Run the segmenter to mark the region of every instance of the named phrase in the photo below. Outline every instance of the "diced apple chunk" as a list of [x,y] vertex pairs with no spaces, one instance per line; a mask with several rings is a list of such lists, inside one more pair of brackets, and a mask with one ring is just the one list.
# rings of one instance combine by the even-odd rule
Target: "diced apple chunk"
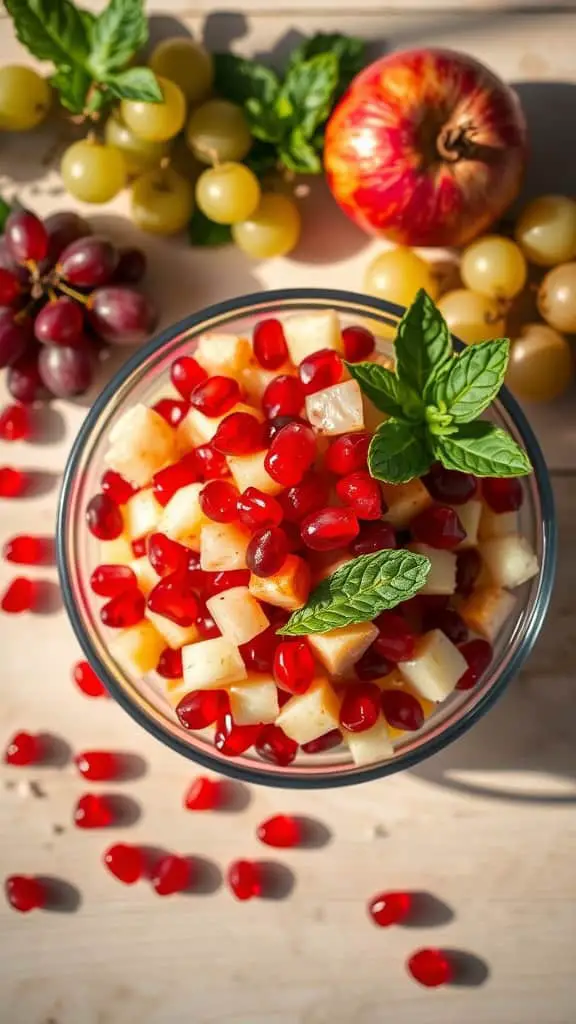
[[469,629],[479,634],[491,643],[496,639],[501,629],[516,605],[517,598],[506,590],[496,586],[477,587],[468,597],[458,603],[458,612]]
[[383,715],[380,716],[372,727],[362,732],[355,733],[342,729],[344,743],[348,746],[354,762],[357,766],[364,766],[389,759],[395,755],[389,730]]
[[261,413],[251,406],[244,403],[238,403],[222,416],[208,417],[192,406],[178,427],[178,441],[181,448],[189,448],[206,443],[212,440],[222,420],[233,413],[245,412],[262,422],[263,417]]
[[250,538],[250,532],[239,524],[229,523],[206,522],[200,533],[200,562],[202,570],[215,572],[242,569],[246,569],[246,551]]
[[339,728],[339,718],[340,700],[327,679],[322,677],[315,680],[304,694],[292,697],[282,708],[275,723],[282,728],[288,737],[300,744],[309,742],[334,729]]
[[478,540],[478,531],[483,507],[481,502],[476,500],[471,500],[463,504],[453,507],[466,534],[464,540],[458,545],[457,550],[466,550],[477,546]]
[[372,622],[366,622],[343,627],[323,633],[310,634],[307,638],[309,644],[317,658],[328,671],[335,676],[345,676],[365,652],[378,635],[378,629]]
[[540,569],[537,557],[526,538],[517,534],[492,539],[481,543],[479,550],[482,558],[496,584],[508,588],[518,587],[536,575]]
[[198,551],[200,547],[200,534],[203,524],[208,522],[202,511],[199,500],[199,496],[204,485],[200,483],[192,483],[176,491],[170,499],[164,509],[157,528],[161,532],[184,545]]
[[283,323],[284,333],[291,361],[297,366],[307,357],[316,352],[323,349],[332,349],[343,355],[344,350],[339,321],[336,311],[329,309],[303,314],[298,314],[286,317]]
[[313,587],[331,575],[344,565],[351,560],[352,556],[348,555],[334,557],[334,552],[320,553],[314,560],[312,568],[312,577]]
[[109,643],[109,649],[112,656],[125,672],[140,676],[144,675],[155,669],[160,655],[165,646],[164,640],[152,623],[145,619],[139,623],[113,636]]
[[270,675],[254,673],[249,673],[246,681],[232,685],[230,689],[230,706],[233,719],[236,725],[249,725],[261,723],[265,724],[275,722],[279,712],[278,693],[275,681]]
[[139,588],[146,597],[160,579],[160,578],[150,563],[149,558],[145,555],[133,560],[129,563],[130,567],[135,574]]
[[101,542],[99,548],[99,563],[110,565],[123,565],[128,564],[134,559],[134,554],[130,540],[126,534],[122,533],[121,535],[113,540]]
[[283,491],[283,485],[276,482],[268,473],[265,467],[266,452],[262,451],[246,456],[228,456],[227,460],[230,471],[236,485],[241,492],[250,487],[254,487],[268,494],[275,495]]
[[393,484],[383,483],[381,487],[385,503],[388,507],[384,519],[396,528],[401,529],[407,527],[413,518],[432,504],[432,497],[419,479],[416,478],[404,484]]
[[220,631],[229,641],[238,646],[247,643],[269,626],[269,622],[258,600],[254,598],[247,587],[240,586],[228,589],[217,594],[207,600],[206,605]]
[[153,624],[157,630],[162,636],[167,646],[177,650],[186,645],[197,642],[200,638],[200,634],[195,624],[185,627],[179,625],[166,617],[147,609],[146,616]]
[[138,539],[146,536],[155,530],[164,510],[157,500],[151,488],[146,488],[133,495],[125,505],[123,511],[126,529],[131,539]]
[[133,483],[141,487],[149,483],[156,472],[177,458],[177,448],[175,432],[157,412],[141,403],[134,406],[121,416],[112,429],[109,436],[110,446],[104,458],[105,463]]
[[435,629],[424,635],[417,642],[414,658],[399,663],[399,670],[420,696],[434,702],[441,702],[452,693],[458,681],[467,669],[467,663],[463,655],[441,630]]
[[478,535],[481,541],[492,539],[498,537],[509,536],[518,533],[518,517],[517,513],[513,511],[502,513],[496,513],[489,506],[484,505],[482,511]]
[[237,647],[224,637],[217,637],[182,647],[183,677],[188,690],[220,688],[228,687],[247,678],[247,671]]
[[297,555],[290,554],[286,558],[279,572],[269,577],[261,577],[251,574],[249,582],[250,593],[258,600],[292,611],[302,607],[307,601],[310,590],[310,569],[307,563]]
[[408,546],[409,550],[427,557],[430,561],[431,567],[424,586],[420,589],[419,594],[452,595],[456,589],[456,580],[457,558],[453,552],[428,546],[420,543],[413,543]]
[[252,346],[247,338],[224,333],[204,334],[199,340],[194,356],[199,364],[211,375],[222,375],[238,378],[252,357]]
[[319,434],[327,436],[335,436],[340,434],[362,430],[364,426],[364,415],[362,395],[358,382],[354,380],[349,380],[314,393],[306,397],[306,415],[311,425]]

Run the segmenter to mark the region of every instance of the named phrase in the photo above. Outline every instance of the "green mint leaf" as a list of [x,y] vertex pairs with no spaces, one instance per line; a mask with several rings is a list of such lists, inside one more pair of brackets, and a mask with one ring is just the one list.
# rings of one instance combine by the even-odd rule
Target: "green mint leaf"
[[289,62],[289,68],[322,53],[334,53],[338,60],[339,70],[339,75],[336,93],[338,98],[345,90],[351,81],[365,65],[366,61],[365,53],[366,49],[364,41],[358,38],[346,36],[338,33],[319,33],[307,39],[292,51]]
[[430,569],[430,562],[426,557],[403,549],[385,550],[355,558],[338,569],[312,592],[306,605],[293,613],[287,623],[277,632],[283,635],[306,635],[312,633],[321,633],[354,624],[373,620],[380,612],[391,608],[415,595],[424,584]]
[[240,57],[230,53],[214,53],[215,82],[214,86],[217,93],[224,98],[241,105],[245,104],[247,100],[253,98],[259,100],[264,107],[270,107],[275,104],[280,88],[280,82],[274,71],[257,62]]
[[266,107],[262,101],[255,97],[250,97],[245,101],[244,108],[246,116],[252,135],[260,141],[277,144],[282,138],[285,130],[278,117],[274,107]]
[[443,402],[447,411],[457,423],[465,423],[475,419],[486,409],[496,396],[503,383],[509,356],[509,341],[505,339],[495,339],[471,345],[456,356],[441,375],[433,382],[432,389],[435,403]]
[[139,100],[152,103],[162,102],[163,94],[156,77],[149,67],[133,67],[106,78],[104,83],[110,92],[118,99]]
[[445,366],[453,357],[453,350],[450,332],[440,312],[426,292],[420,289],[413,303],[406,311],[399,324],[395,344],[397,373],[400,380],[406,383],[424,400],[428,398],[434,380]]
[[432,458],[422,429],[406,422],[390,419],[380,425],[370,444],[368,456],[368,466],[370,474],[376,479],[395,484],[404,483],[427,472],[432,462]]
[[433,450],[436,457],[446,468],[474,474],[483,477],[513,477],[530,474],[533,469],[526,453],[506,431],[486,421],[476,421],[460,425],[455,433],[449,436],[435,437],[433,441]]
[[197,208],[193,212],[188,228],[189,238],[192,245],[201,247],[218,246],[231,242],[232,238],[230,226],[217,224],[211,221]]
[[0,234],[3,232],[6,221],[8,217],[12,211],[10,206],[4,199],[0,197]]
[[318,174],[322,173],[322,162],[312,143],[305,138],[300,128],[296,127],[291,132],[286,142],[279,146],[279,157],[284,166],[297,173]]
[[403,418],[404,414],[401,402],[400,391],[400,382],[394,372],[376,363],[367,362],[351,363],[347,362],[346,366],[351,375],[358,383],[362,391],[377,409],[399,419]]
[[80,114],[85,110],[92,79],[81,65],[58,67],[55,73],[50,78],[51,85],[58,91],[60,103],[73,114]]
[[243,161],[258,177],[262,177],[276,167],[278,159],[276,146],[269,142],[257,139],[252,145],[249,152]]
[[136,51],[146,44],[148,37],[148,24],[142,0],[109,0],[108,5],[95,20],[92,27],[92,46],[89,58],[89,67],[97,81],[105,81],[123,68]]
[[90,52],[90,41],[89,32],[90,20],[68,0],[5,0],[5,6],[13,21],[16,35],[21,44],[38,59],[50,61],[60,68],[70,68],[76,65],[84,66]]
[[310,140],[319,126],[328,118],[332,107],[334,95],[338,82],[339,65],[337,56],[331,52],[318,54],[310,59],[294,65],[289,69],[277,100],[277,111],[280,117],[291,122],[293,128],[299,128],[305,140]]

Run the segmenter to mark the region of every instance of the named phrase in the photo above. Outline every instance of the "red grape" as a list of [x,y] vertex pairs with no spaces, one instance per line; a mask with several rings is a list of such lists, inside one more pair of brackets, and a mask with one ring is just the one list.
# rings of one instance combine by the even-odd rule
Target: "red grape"
[[95,288],[106,283],[112,277],[118,262],[118,253],[115,247],[107,240],[97,236],[88,236],[77,240],[66,247],[59,258],[56,268],[63,278],[73,286]]
[[115,271],[111,279],[111,283],[118,284],[138,284],[144,276],[147,266],[146,254],[141,250],[135,247],[124,247],[119,249],[119,261]]
[[30,287],[30,274],[27,268],[16,263],[10,254],[5,237],[1,235],[0,240],[0,267],[10,270],[17,278],[21,286],[25,289]]
[[27,328],[20,324],[14,322],[13,311],[7,308],[0,308],[0,368],[1,368],[11,363],[21,355],[27,343],[29,335]]
[[13,270],[2,267],[0,267],[0,306],[11,306],[16,302],[21,293],[21,287],[17,276]]
[[94,328],[102,338],[112,344],[136,345],[143,341],[155,326],[157,321],[156,312],[149,300],[140,293],[128,287],[110,286],[95,290],[91,295],[88,304],[90,320]]
[[50,267],[54,265],[60,255],[67,246],[81,238],[84,238],[92,234],[92,230],[88,222],[77,213],[62,211],[48,216],[43,223],[48,235],[48,253],[41,269],[45,271]]
[[7,388],[12,397],[17,401],[23,404],[29,404],[47,397],[45,388],[39,372],[38,361],[38,347],[28,350],[16,360],[12,364],[8,369],[6,379]]
[[37,340],[46,344],[73,346],[81,339],[83,328],[83,312],[81,306],[73,299],[66,296],[62,296],[54,301],[49,302],[39,311],[34,324],[34,329]]
[[5,236],[8,252],[17,263],[25,264],[29,261],[41,261],[46,257],[48,249],[48,236],[42,221],[31,212],[26,210],[16,210],[9,215],[5,225]]
[[41,351],[39,357],[39,369],[42,380],[47,388],[57,397],[72,397],[84,393],[91,386],[93,374],[93,366],[91,357],[88,351],[76,348],[57,346],[46,346]]

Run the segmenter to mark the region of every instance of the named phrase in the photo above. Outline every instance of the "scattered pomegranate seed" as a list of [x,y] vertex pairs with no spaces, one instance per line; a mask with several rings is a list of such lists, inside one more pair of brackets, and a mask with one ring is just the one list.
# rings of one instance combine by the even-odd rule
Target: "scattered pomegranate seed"
[[365,469],[367,465],[368,449],[373,436],[368,432],[357,432],[359,433],[343,434],[331,443],[325,454],[325,466],[332,473],[343,476],[356,471]]
[[278,848],[289,848],[299,845],[302,839],[302,832],[301,825],[297,818],[281,814],[269,818],[258,826],[256,834],[258,839],[266,845]]
[[411,659],[414,654],[416,639],[415,635],[402,615],[393,611],[383,611],[374,621],[379,631],[379,636],[374,642],[374,649],[390,662],[406,661]]
[[176,709],[177,717],[184,728],[191,730],[203,729],[213,724],[227,712],[229,703],[226,691],[214,689],[216,690],[199,690],[189,692],[178,705]]
[[250,641],[240,646],[239,650],[247,669],[259,672],[272,672],[275,652],[281,639],[276,632],[275,623],[259,634]]
[[343,329],[342,336],[345,357],[348,362],[358,362],[366,359],[374,352],[376,344],[375,338],[372,332],[361,326],[350,326]]
[[261,529],[254,533],[248,544],[246,552],[246,565],[254,575],[264,578],[274,575],[280,570],[288,554],[288,542],[285,532],[279,527],[274,526]]
[[159,503],[164,507],[178,490],[199,480],[195,456],[191,453],[156,473],[152,480],[154,495]]
[[33,610],[35,605],[37,593],[37,587],[35,582],[25,577],[15,577],[8,585],[0,601],[0,606],[3,611],[12,614],[16,614]]
[[213,810],[220,806],[222,802],[222,785],[220,781],[206,777],[197,777],[187,791],[184,798],[184,807],[189,810]]
[[100,618],[103,624],[111,628],[123,629],[135,625],[143,619],[145,613],[146,603],[145,597],[138,589],[132,588],[113,597],[100,609]]
[[4,545],[2,551],[3,557],[8,561],[19,564],[38,565],[45,563],[50,560],[52,548],[51,542],[45,538],[27,535],[19,535],[7,541]]
[[159,576],[164,577],[185,569],[188,563],[189,549],[161,533],[153,533],[148,540],[148,557],[151,565]]
[[415,539],[434,548],[449,550],[453,549],[466,538],[466,533],[455,510],[449,506],[435,505],[426,509],[414,518],[410,524],[410,532]]
[[272,478],[285,486],[291,486],[300,483],[306,472],[312,464],[316,455],[316,440],[312,427],[299,423],[293,422],[286,425],[273,439],[265,459],[265,468]]
[[465,596],[471,593],[475,586],[478,577],[482,568],[482,560],[479,552],[475,549],[470,549],[457,554],[456,583],[456,592]]
[[211,639],[222,635],[217,625],[204,605],[203,608],[197,617],[195,623],[202,638],[203,639]]
[[214,739],[214,745],[219,752],[226,756],[236,756],[244,753],[256,743],[262,730],[262,725],[239,726],[234,724],[231,713],[227,711],[218,721]]
[[315,661],[306,639],[295,639],[293,640],[282,640],[278,645],[274,654],[273,673],[278,686],[292,694],[302,694],[308,689],[313,680],[315,672]]
[[277,693],[277,697],[279,709],[282,709],[286,703],[290,700],[292,695],[288,692],[276,686]]
[[142,878],[145,868],[144,857],[139,847],[122,843],[111,845],[103,854],[103,861],[108,870],[120,881],[128,885],[134,884]]
[[4,307],[11,306],[16,300],[21,293],[22,289],[17,276],[9,270],[0,266],[0,307]]
[[278,375],[267,386],[262,397],[262,408],[265,415],[268,419],[273,419],[279,416],[299,416],[304,404],[305,396],[303,386],[297,377],[286,375]]
[[240,390],[238,382],[234,378],[218,375],[214,375],[201,382],[194,390],[190,396],[190,404],[208,417],[224,416],[231,408],[240,401]]
[[111,597],[137,586],[137,579],[135,574],[129,566],[112,564],[98,566],[93,572],[90,578],[90,586],[93,592],[99,596]]
[[45,887],[38,879],[32,876],[12,875],[5,879],[5,890],[7,902],[18,912],[27,913],[35,909],[43,909],[47,904],[47,895]]
[[101,487],[101,491],[114,501],[118,505],[124,505],[139,489],[126,480],[116,471],[109,469],[102,475],[100,483]]
[[397,729],[408,731],[417,731],[424,724],[424,713],[420,702],[411,694],[401,690],[382,690],[381,703],[383,714],[390,726]]
[[368,682],[360,682],[348,686],[345,690],[340,712],[340,722],[343,727],[352,732],[362,732],[373,726],[379,717],[381,701],[381,691],[375,684]]
[[26,406],[22,404],[13,404],[5,407],[0,413],[0,439],[9,442],[21,440],[28,440],[32,433],[32,425],[29,412]]
[[248,586],[250,575],[249,570],[232,570],[213,573],[205,573],[206,579],[204,589],[204,593],[207,598],[215,595],[231,588],[243,586]]
[[468,638],[468,630],[464,622],[458,613],[453,609],[447,608],[436,610],[432,609],[425,611],[423,618],[423,631],[427,632],[436,629],[440,629],[454,644],[458,645],[465,642]]
[[187,580],[178,573],[160,579],[148,596],[147,604],[151,611],[163,616],[182,627],[189,627],[194,623],[199,611],[199,605],[197,596]]
[[256,751],[263,760],[285,768],[294,761],[298,751],[298,744],[284,733],[281,727],[273,724],[263,726],[255,746]]
[[354,669],[356,676],[363,681],[369,681],[384,677],[390,673],[394,667],[393,663],[387,658],[382,655],[372,644],[355,664]]
[[180,678],[183,670],[181,650],[177,650],[167,647],[161,653],[156,668],[157,673],[163,678],[169,679]]
[[465,504],[475,496],[477,488],[477,480],[473,475],[447,469],[438,462],[430,469],[429,473],[422,477],[422,481],[433,498],[442,503],[453,505]]
[[468,668],[456,684],[456,688],[460,690],[465,690],[470,689],[475,685],[491,663],[493,655],[493,651],[491,646],[486,640],[480,639],[473,639],[461,645],[459,649],[468,664]]
[[432,948],[424,948],[411,955],[406,964],[408,972],[414,979],[424,986],[429,987],[436,987],[453,981],[453,969],[449,960],[441,950]]
[[356,538],[359,532],[359,525],[358,520],[354,512],[349,508],[326,507],[313,513],[304,519],[301,526],[301,537],[308,548],[317,551],[326,551],[344,547]]
[[151,407],[156,412],[171,426],[175,428],[180,424],[186,415],[190,407],[188,402],[175,400],[173,399],[165,398],[160,400]]
[[4,763],[15,766],[26,766],[42,762],[44,754],[43,744],[40,736],[29,733],[25,731],[20,731],[14,735],[7,745],[4,755]]
[[199,495],[199,503],[204,514],[210,519],[217,522],[230,523],[237,519],[237,503],[239,492],[235,486],[225,480],[214,480],[206,483]]
[[92,697],[107,697],[108,695],[104,686],[88,662],[84,661],[79,661],[74,665],[72,674],[74,681],[79,689],[87,696]]
[[368,904],[368,912],[375,924],[381,927],[386,927],[403,922],[409,916],[412,906],[412,898],[410,893],[402,892],[384,892],[375,896]]
[[281,493],[278,500],[283,510],[285,519],[291,523],[299,523],[306,517],[326,505],[329,497],[330,487],[327,479],[314,471],[309,471],[303,478],[300,483],[294,485]]
[[482,494],[486,502],[494,512],[501,514],[506,512],[517,511],[522,506],[524,494],[522,484],[518,478],[483,478],[482,483]]
[[7,498],[13,498],[21,496],[26,492],[30,481],[29,476],[24,472],[10,466],[0,467],[0,497]]
[[255,357],[259,364],[266,369],[273,370],[278,369],[288,358],[288,351],[282,325],[277,319],[267,319],[256,324],[253,334],[253,349]]
[[364,520],[379,520],[386,508],[383,502],[382,493],[379,483],[366,471],[361,470],[347,475],[339,479],[336,485],[336,492],[340,500],[354,511],[358,518]]
[[395,530],[391,525],[383,521],[375,522],[361,522],[359,535],[349,544],[349,552],[356,557],[360,555],[371,554],[383,549],[395,549],[398,545]]
[[219,452],[210,444],[205,444],[195,448],[190,457],[193,460],[198,479],[204,481],[228,476],[229,471],[225,456]]
[[159,896],[164,896],[182,892],[190,887],[192,880],[192,865],[188,859],[173,854],[164,856],[157,861],[151,874],[151,882],[154,889]]
[[231,863],[227,872],[227,881],[230,888],[236,898],[241,901],[259,897],[262,891],[262,885],[261,870],[258,864],[252,861],[244,860],[238,860]]
[[113,809],[109,801],[106,797],[92,794],[86,794],[79,799],[75,808],[73,818],[76,827],[85,829],[100,828],[104,828],[110,826],[114,820],[114,814]]
[[175,360],[172,364],[170,372],[170,378],[171,382],[175,388],[184,399],[189,400],[193,390],[206,379],[208,375],[206,371],[193,357],[188,356],[184,356]]
[[306,396],[321,390],[338,384],[341,380],[344,368],[341,357],[335,350],[326,348],[319,350],[307,357],[300,363],[298,373]]
[[265,447],[264,427],[252,414],[244,412],[232,412],[221,421],[212,439],[212,444],[215,449],[225,455],[245,455],[254,453],[261,450]]
[[283,518],[282,506],[275,498],[253,487],[249,487],[237,498],[237,514],[241,523],[250,529],[255,530],[267,526],[278,526]]
[[86,751],[78,754],[73,760],[80,774],[85,778],[91,781],[104,781],[118,778],[121,774],[122,767],[120,758],[116,755],[107,751]]
[[122,514],[117,504],[107,494],[101,493],[94,496],[88,504],[86,511],[86,520],[88,528],[91,534],[100,540],[113,540],[121,534],[123,529],[123,521]]
[[290,423],[298,423],[308,425],[308,421],[300,416],[279,416],[266,420],[264,426],[264,435],[266,446],[269,446],[274,438],[280,431],[284,427]]
[[139,538],[132,541],[131,544],[132,551],[135,558],[138,559],[145,556],[147,552],[147,535]]
[[342,743],[342,735],[339,729],[334,729],[313,740],[301,745],[302,752],[313,755],[321,753],[337,747]]

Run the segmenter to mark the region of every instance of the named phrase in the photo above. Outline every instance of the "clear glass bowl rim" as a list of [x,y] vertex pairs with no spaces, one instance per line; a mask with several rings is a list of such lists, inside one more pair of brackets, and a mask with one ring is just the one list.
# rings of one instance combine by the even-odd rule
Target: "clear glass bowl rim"
[[[405,311],[404,307],[349,290],[321,288],[285,288],[242,295],[205,307],[173,324],[157,335],[128,359],[103,389],[90,409],[73,443],[64,470],[58,506],[56,533],[57,563],[64,604],[77,639],[89,663],[118,703],[140,726],[171,749],[205,768],[249,783],[296,789],[325,789],[371,781],[412,767],[443,749],[464,734],[489,710],[521,667],[534,645],[549,606],[554,580],[557,551],[557,528],[553,494],[548,471],[540,445],[521,407],[504,386],[499,393],[498,401],[512,419],[522,438],[533,466],[541,504],[543,554],[538,594],[523,636],[513,656],[490,688],[476,705],[417,750],[398,755],[389,761],[361,768],[351,774],[292,775],[288,769],[281,775],[267,775],[264,771],[234,764],[234,759],[205,754],[164,731],[160,725],[135,705],[96,655],[75,601],[74,590],[67,563],[67,525],[68,501],[79,460],[94,427],[123,382],[175,336],[199,327],[207,320],[233,314],[241,318],[257,310],[263,314],[287,303],[298,308],[298,302],[356,306],[368,313],[372,310],[385,320],[384,313],[395,319],[387,321],[394,327]],[[458,339],[453,337],[458,350],[465,347]]]

